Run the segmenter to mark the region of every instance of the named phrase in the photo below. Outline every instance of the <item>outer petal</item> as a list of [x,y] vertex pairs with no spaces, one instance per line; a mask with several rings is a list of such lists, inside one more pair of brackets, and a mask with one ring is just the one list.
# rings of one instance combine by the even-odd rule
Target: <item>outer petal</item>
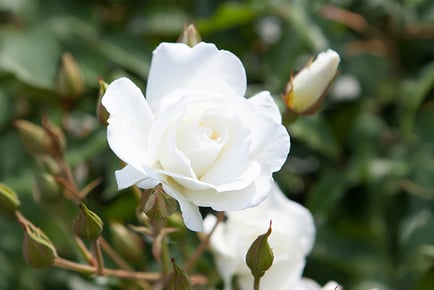
[[272,179],[264,175],[259,175],[252,184],[240,190],[233,190],[222,192],[217,192],[213,190],[189,191],[185,193],[185,196],[194,203],[199,206],[211,207],[215,210],[220,211],[235,211],[258,205],[261,202],[266,198],[269,191],[272,186]]
[[[231,290],[230,284],[232,276],[236,273],[238,266],[238,260],[235,258],[239,255],[238,250],[235,246],[237,243],[236,239],[239,238],[235,235],[232,235],[226,231],[226,227],[220,224],[216,228],[213,234],[210,242],[213,250],[216,254],[215,259],[216,265],[223,280],[225,286],[225,290]],[[217,219],[214,215],[207,215],[204,220],[204,224],[205,232],[209,233],[216,223]]]
[[147,159],[147,137],[149,129],[153,121],[153,115],[140,89],[127,78],[121,78],[111,83],[108,87],[105,94],[102,99],[102,103],[110,114],[108,121],[109,125],[107,131],[107,136],[109,145],[115,154],[126,163],[131,165],[138,169],[144,164]]
[[146,189],[152,188],[156,186],[160,182],[155,174],[148,168],[144,170],[138,170],[132,166],[128,165],[122,169],[115,172],[117,184],[119,189],[123,189],[136,184],[140,187]]
[[230,52],[217,49],[214,44],[204,43],[202,42],[193,47],[180,43],[161,43],[154,51],[148,81],[146,93],[147,98],[155,112],[160,112],[159,103],[164,96],[175,89],[189,88],[194,90],[204,88],[208,91],[213,92],[220,92],[229,88],[237,95],[244,96],[246,89],[246,77],[244,67],[238,58]]
[[[262,289],[284,290],[293,289],[293,285],[297,282],[301,275],[305,264],[304,260],[296,261],[291,260],[283,261],[282,262],[274,263],[262,278],[260,284]],[[242,290],[251,290],[253,283],[253,277],[249,272],[249,275],[241,275],[238,279],[238,283],[241,289]]]
[[285,127],[281,123],[281,116],[276,104],[268,91],[264,91],[247,100],[253,107],[253,114],[256,114],[256,118],[251,118],[252,121],[251,126],[253,135],[252,138],[252,148],[251,153],[255,160],[258,160],[261,164],[265,165],[266,170],[271,170],[271,172],[275,172],[279,170],[286,160],[290,147],[290,139]]
[[[269,220],[273,219],[273,231],[275,235],[270,237],[271,242],[276,251],[279,251],[279,256],[285,259],[287,254],[295,253],[303,255],[307,255],[311,250],[313,246],[315,238],[315,227],[313,217],[309,210],[297,203],[287,198],[281,191],[275,183],[268,195],[267,199],[258,206],[240,211],[227,212],[228,219],[236,223],[248,221],[252,222],[252,226],[258,227],[261,220],[263,228],[258,231],[266,232]],[[278,232],[290,239],[281,244],[281,240],[273,241]],[[291,246],[290,241],[296,243]]]
[[340,288],[336,288],[339,287],[339,284],[333,281],[328,282],[327,284],[322,287],[315,281],[307,278],[301,278],[303,279],[299,280],[295,286],[294,290],[329,290],[342,289]]
[[263,91],[249,98],[248,100],[256,109],[257,110],[268,116],[272,119],[277,123],[281,123],[281,114],[279,109],[272,97],[268,91]]
[[177,190],[175,186],[170,186],[166,183],[163,183],[163,188],[166,193],[177,200],[181,210],[184,222],[187,227],[188,228],[193,231],[199,231],[197,232],[203,231],[203,223],[201,214],[198,207],[188,200]]

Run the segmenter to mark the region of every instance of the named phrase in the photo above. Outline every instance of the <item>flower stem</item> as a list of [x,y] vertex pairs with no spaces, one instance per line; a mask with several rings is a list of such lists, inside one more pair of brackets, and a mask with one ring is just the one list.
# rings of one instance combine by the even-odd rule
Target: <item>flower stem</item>
[[254,277],[254,286],[253,290],[260,290],[260,277]]
[[[146,280],[155,281],[160,279],[160,273],[142,272],[138,272],[123,270],[114,269],[110,269],[104,268],[102,271],[102,276],[116,277],[119,278],[131,279]],[[57,256],[54,262],[54,266],[60,268],[77,272],[84,274],[89,275],[97,274],[97,268],[93,267],[94,266],[85,265],[71,261],[58,257]]]
[[104,263],[101,251],[101,247],[99,241],[99,239],[96,240],[92,242],[92,246],[94,251],[96,262],[97,270],[97,274],[101,276],[102,274],[103,276],[104,268]]
[[90,265],[94,265],[94,259],[91,253],[87,248],[82,239],[81,240],[78,236],[74,236],[75,240],[77,246],[79,250],[81,255],[85,258],[86,262]]
[[102,237],[100,237],[99,242],[100,240],[100,245],[102,249],[110,258],[113,262],[114,262],[120,267],[125,270],[132,270],[132,267],[118,254],[106,240]]

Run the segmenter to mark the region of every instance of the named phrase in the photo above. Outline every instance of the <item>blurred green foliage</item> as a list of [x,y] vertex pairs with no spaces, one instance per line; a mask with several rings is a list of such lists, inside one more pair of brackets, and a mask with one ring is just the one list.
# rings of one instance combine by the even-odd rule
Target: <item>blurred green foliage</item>
[[[263,89],[269,89],[284,109],[279,97],[291,73],[302,67],[309,57],[330,47],[339,52],[342,58],[339,75],[322,111],[317,115],[299,118],[287,127],[292,139],[291,153],[283,169],[274,176],[289,197],[302,203],[313,212],[318,229],[316,246],[308,259],[305,275],[322,283],[334,279],[349,289],[429,290],[434,284],[434,7],[431,0],[341,0],[207,1],[195,0],[165,1],[113,0],[0,0],[0,181],[19,193],[23,213],[46,232],[63,256],[74,256],[77,252],[64,233],[69,230],[63,221],[71,221],[73,213],[69,205],[52,203],[40,206],[33,199],[34,175],[38,167],[20,142],[13,124],[19,117],[39,124],[43,115],[66,131],[68,143],[67,155],[81,186],[101,176],[104,181],[89,194],[88,203],[104,220],[135,224],[135,197],[130,191],[116,192],[113,171],[121,166],[106,145],[105,128],[98,124],[95,111],[98,94],[98,75],[108,82],[120,76],[128,76],[144,89],[153,48],[161,41],[175,41],[186,23],[195,23],[204,41],[216,43],[219,48],[230,50],[240,57],[246,68],[249,84],[249,95]],[[134,289],[113,279],[92,279],[58,269],[34,270],[24,264],[21,253],[22,229],[9,217],[2,215],[0,219],[0,289]],[[77,98],[61,97],[56,88],[62,54],[70,53],[82,71],[85,88]],[[212,281],[218,281],[208,254],[200,261],[198,269],[208,274]],[[182,252],[187,256],[198,242],[196,238],[179,232],[175,239],[188,242]],[[105,229],[104,235],[110,238],[110,229]],[[143,264],[146,257],[137,263]]]

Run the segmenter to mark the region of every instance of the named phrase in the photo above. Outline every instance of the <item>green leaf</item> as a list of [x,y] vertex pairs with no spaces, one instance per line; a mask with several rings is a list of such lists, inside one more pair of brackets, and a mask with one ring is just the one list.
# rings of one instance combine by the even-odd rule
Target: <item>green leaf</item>
[[54,89],[54,84],[55,76],[61,51],[58,43],[52,34],[49,33],[49,30],[42,27],[38,27],[29,30],[21,31],[9,31],[0,33],[0,65],[0,69],[15,75],[19,80],[31,86],[44,89]]
[[320,177],[307,194],[307,207],[314,213],[318,213],[322,212],[325,213],[332,209],[339,201],[345,193],[346,187],[346,179],[342,176],[344,175],[341,171],[334,170],[327,171]]
[[211,17],[197,21],[197,27],[200,33],[203,34],[209,33],[226,29],[241,25],[251,21],[257,16],[258,12],[254,9],[252,5],[241,4],[239,3],[228,2],[220,5],[216,11]]
[[295,138],[299,139],[304,142],[313,149],[333,159],[337,158],[339,154],[339,147],[335,137],[332,132],[330,127],[327,122],[320,114],[315,114],[317,115],[299,118],[293,123],[289,127],[289,131],[291,136]]

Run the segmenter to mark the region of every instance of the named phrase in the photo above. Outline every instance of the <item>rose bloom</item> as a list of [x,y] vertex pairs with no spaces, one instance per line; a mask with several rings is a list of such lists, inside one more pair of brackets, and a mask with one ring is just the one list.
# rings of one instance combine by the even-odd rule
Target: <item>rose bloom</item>
[[263,91],[248,99],[244,97],[246,90],[246,75],[243,65],[237,57],[228,51],[219,50],[212,44],[202,42],[193,47],[180,43],[162,43],[154,51],[147,85],[145,98],[139,88],[126,78],[117,79],[109,85],[101,101],[109,113],[107,136],[109,145],[114,153],[128,165],[115,172],[119,189],[135,185],[144,189],[150,189],[161,183],[165,192],[178,201],[186,226],[192,230],[200,231],[204,228],[198,206],[211,207],[218,211],[238,210],[255,206],[265,199],[273,183],[272,173],[279,170],[286,159],[290,145],[288,133],[281,123],[281,115],[269,92]]
[[[251,290],[253,286],[253,276],[246,264],[245,256],[250,246],[257,237],[267,231],[271,219],[272,221],[272,231],[268,240],[274,255],[274,260],[272,265],[261,279],[260,284],[260,289],[285,290],[293,289],[299,283],[305,263],[305,258],[312,248],[315,234],[315,228],[313,218],[309,211],[301,205],[286,198],[278,187],[274,185],[267,199],[257,207],[234,212],[228,212],[226,221],[218,225],[210,240],[210,246],[215,258],[217,267],[227,289],[231,289],[231,279],[236,276],[240,290]],[[208,215],[205,220],[205,228],[209,232],[216,220],[215,216]]]

